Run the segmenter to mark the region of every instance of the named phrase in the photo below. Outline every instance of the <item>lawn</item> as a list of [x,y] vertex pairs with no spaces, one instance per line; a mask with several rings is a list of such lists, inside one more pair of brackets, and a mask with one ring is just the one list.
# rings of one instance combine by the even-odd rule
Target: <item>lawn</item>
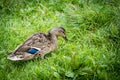
[[[62,0],[0,0],[0,80],[120,80],[120,1],[118,0]],[[42,32],[46,33],[52,28],[58,26],[63,26],[66,30],[67,36],[69,40],[67,43],[61,38],[58,38],[58,45],[56,50],[45,56],[45,59],[40,59],[40,58],[32,60],[26,61],[11,61],[7,59],[7,55],[11,52],[20,44],[27,38],[31,35],[37,32]]]

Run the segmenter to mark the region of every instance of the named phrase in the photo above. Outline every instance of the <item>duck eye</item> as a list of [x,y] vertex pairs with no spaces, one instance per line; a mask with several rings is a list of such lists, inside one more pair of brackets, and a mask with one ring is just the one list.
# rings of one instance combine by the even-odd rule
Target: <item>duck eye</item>
[[60,31],[62,30],[58,31],[60,33],[63,31]]
[[65,35],[65,32],[61,30],[60,29],[59,33],[64,33]]

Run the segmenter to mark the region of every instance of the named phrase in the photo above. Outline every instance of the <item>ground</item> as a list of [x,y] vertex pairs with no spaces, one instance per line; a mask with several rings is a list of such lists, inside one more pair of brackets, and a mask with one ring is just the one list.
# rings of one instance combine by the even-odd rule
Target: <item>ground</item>
[[[32,79],[39,80],[93,80],[119,80],[120,78],[120,22],[120,1],[118,0],[63,0],[0,0],[0,79],[3,80],[34,80]],[[61,38],[58,38],[58,46],[56,50],[45,56],[45,59],[37,59],[26,61],[17,61],[15,62],[7,60],[7,55],[11,52],[20,44],[27,38],[31,35],[37,32],[43,32],[47,33],[49,29],[57,26],[63,26],[66,30],[67,36],[69,40],[67,43]]]

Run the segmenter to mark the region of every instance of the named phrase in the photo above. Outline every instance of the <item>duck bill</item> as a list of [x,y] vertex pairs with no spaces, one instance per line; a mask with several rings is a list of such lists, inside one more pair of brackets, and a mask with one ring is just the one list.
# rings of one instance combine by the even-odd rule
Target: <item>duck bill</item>
[[63,37],[66,42],[68,42],[68,38],[66,36],[64,37]]

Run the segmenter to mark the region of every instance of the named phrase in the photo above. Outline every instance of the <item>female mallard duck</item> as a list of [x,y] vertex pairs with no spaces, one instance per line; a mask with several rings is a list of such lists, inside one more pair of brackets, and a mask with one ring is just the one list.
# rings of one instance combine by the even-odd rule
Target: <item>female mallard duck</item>
[[18,49],[17,47],[14,52],[11,53],[8,57],[9,60],[14,60],[12,61],[21,60],[27,60],[39,57],[41,56],[41,58],[45,58],[43,57],[48,53],[52,51],[56,48],[57,44],[57,40],[58,36],[59,36],[63,37],[66,41],[68,40],[66,36],[66,32],[64,28],[62,27],[56,27],[54,28],[50,30],[49,30],[48,34],[46,34],[39,32],[34,34],[25,41],[19,46],[18,45]]

